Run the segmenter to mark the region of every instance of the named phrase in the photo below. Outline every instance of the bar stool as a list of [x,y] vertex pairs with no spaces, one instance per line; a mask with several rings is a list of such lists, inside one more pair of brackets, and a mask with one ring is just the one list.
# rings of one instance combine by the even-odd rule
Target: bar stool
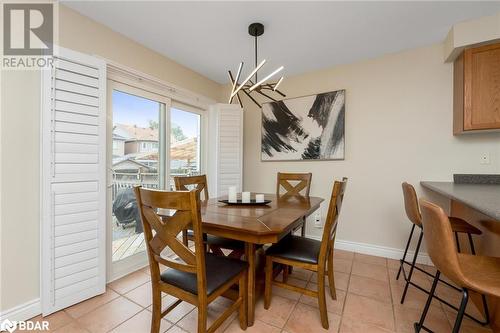
[[[400,261],[400,265],[396,279],[398,280],[402,271],[406,284],[401,299],[401,304],[404,303],[409,285],[411,285],[428,294],[430,292],[411,280],[414,269],[418,270],[434,279],[434,275],[415,265],[424,233],[422,229],[422,220],[419,208],[418,201],[415,189],[411,184],[404,182],[402,185],[404,199],[405,209],[408,219],[413,223],[411,230],[405,249],[403,257]],[[460,253],[460,247],[458,233],[463,233],[467,234],[472,254],[475,254],[475,250],[471,234],[479,235],[482,233],[480,230],[468,223],[462,219],[455,217],[449,217],[451,228],[455,235],[455,239],[457,243],[457,247]],[[420,228],[420,233],[412,262],[406,261],[406,257],[415,228],[416,227]],[[451,304],[437,296],[434,296],[439,300],[457,311],[457,307]],[[444,280],[439,280],[439,281],[460,292],[461,290]],[[411,266],[407,277],[404,267],[405,264]],[[480,321],[468,315],[467,316],[480,323]]]
[[[427,331],[430,330],[423,325],[432,300],[441,273],[443,274],[461,288],[462,294],[462,298],[453,329],[452,333],[458,333],[460,329],[461,324],[469,298],[469,290],[495,297],[500,297],[500,258],[465,254],[458,253],[453,240],[453,230],[449,219],[442,209],[438,206],[427,201],[421,199],[423,230],[428,253],[437,270],[430,292],[419,322],[414,324],[416,333],[423,329]],[[486,324],[489,323],[489,314],[485,303],[485,312]]]

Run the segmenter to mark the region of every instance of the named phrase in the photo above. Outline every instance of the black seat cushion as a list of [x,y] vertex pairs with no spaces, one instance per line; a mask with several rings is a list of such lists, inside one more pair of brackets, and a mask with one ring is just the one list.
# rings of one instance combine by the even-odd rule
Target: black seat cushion
[[[245,270],[249,266],[246,262],[236,259],[218,256],[208,253],[205,254],[207,295],[211,294],[224,284]],[[197,276],[193,273],[189,273],[173,269],[166,269],[161,275],[161,280],[166,283],[170,284],[194,294],[198,294],[197,285]]]
[[266,250],[266,255],[307,263],[312,264],[318,264],[318,258],[321,245],[320,241],[298,236],[289,235]]
[[[207,234],[207,244],[210,245],[214,245],[224,249],[239,250],[244,250],[244,242],[237,240]],[[187,234],[190,239],[195,236],[192,230],[188,230]]]

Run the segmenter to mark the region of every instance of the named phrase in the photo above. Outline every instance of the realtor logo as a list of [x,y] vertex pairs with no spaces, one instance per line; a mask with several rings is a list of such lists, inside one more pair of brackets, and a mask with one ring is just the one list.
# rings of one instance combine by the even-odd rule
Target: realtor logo
[[3,52],[5,56],[49,55],[53,55],[54,31],[54,12],[52,3],[12,3],[3,5]]
[[1,7],[3,22],[2,26],[3,30],[2,39],[3,52],[0,56],[1,60],[1,69],[18,70],[27,70],[48,69],[52,68],[54,57],[57,53],[57,30],[58,6],[57,2],[42,2],[38,1],[33,3],[27,2],[3,3]]

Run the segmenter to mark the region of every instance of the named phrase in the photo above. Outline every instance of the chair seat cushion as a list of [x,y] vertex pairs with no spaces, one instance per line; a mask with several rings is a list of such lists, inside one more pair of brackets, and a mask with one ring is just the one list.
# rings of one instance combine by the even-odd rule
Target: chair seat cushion
[[[500,297],[500,258],[474,255],[463,254],[459,253],[458,256],[459,263],[465,280],[465,287],[472,289],[483,294],[491,295],[495,297]],[[461,281],[455,281],[458,285],[463,286]]]
[[298,236],[291,235],[286,237],[276,244],[272,245],[269,249],[266,250],[266,255],[307,263],[312,264],[318,264],[318,258],[321,245],[320,241]]
[[464,220],[460,218],[456,217],[449,217],[450,222],[452,230],[455,232],[472,234],[479,235],[482,233],[479,229],[470,224]]
[[[214,245],[224,249],[239,250],[244,250],[245,245],[244,242],[237,240],[207,234],[207,244],[210,245]],[[193,239],[194,235],[193,231],[192,230],[188,230],[187,234],[189,239]]]
[[[207,295],[210,295],[220,287],[235,277],[247,268],[248,264],[246,262],[236,259],[218,256],[208,253],[205,254],[206,275]],[[173,269],[166,269],[161,275],[161,280],[166,283],[170,284],[193,294],[198,294],[197,283],[197,276],[193,273],[189,273]]]

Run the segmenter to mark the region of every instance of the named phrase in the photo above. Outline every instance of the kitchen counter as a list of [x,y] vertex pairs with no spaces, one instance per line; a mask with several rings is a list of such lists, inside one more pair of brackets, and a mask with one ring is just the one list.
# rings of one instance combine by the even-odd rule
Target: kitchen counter
[[[486,184],[458,184],[451,182],[442,182],[422,181],[420,185],[450,200],[450,216],[459,217],[481,230],[482,234],[473,237],[477,254],[482,255],[496,257],[500,257],[500,185]],[[490,312],[491,325],[495,333],[500,333],[500,298],[487,296]],[[478,309],[482,308],[482,300],[478,294],[472,293],[471,296],[472,300],[478,307]],[[459,237],[463,252],[470,253],[470,249],[464,247],[468,240],[462,233]]]
[[500,185],[484,184],[456,184],[452,182],[445,182],[423,181],[420,183],[423,187],[436,192],[444,196],[468,206],[487,216],[488,216],[500,222]]

